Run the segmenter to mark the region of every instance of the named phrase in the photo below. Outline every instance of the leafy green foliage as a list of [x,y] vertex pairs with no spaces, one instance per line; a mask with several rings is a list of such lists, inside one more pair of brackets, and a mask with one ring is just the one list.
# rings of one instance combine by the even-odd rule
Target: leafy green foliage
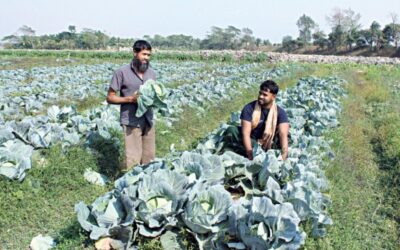
[[[310,221],[312,225],[312,236],[321,237],[325,234],[324,226],[333,222],[325,212],[330,200],[321,193],[328,187],[320,165],[324,157],[329,156],[329,145],[321,135],[324,129],[337,126],[336,114],[340,111],[338,99],[345,94],[341,86],[344,81],[334,78],[319,79],[315,78],[300,79],[296,87],[282,94],[279,103],[289,111],[289,119],[293,118],[295,113],[302,116],[302,122],[294,123],[292,129],[293,142],[287,161],[282,161],[278,151],[272,150],[266,152],[256,147],[254,160],[250,161],[241,156],[229,151],[224,152],[222,133],[228,127],[224,124],[205,139],[194,152],[174,152],[164,158],[136,168],[116,181],[112,197],[121,197],[119,206],[125,208],[123,215],[114,212],[114,217],[125,221],[113,225],[126,225],[140,235],[147,237],[157,237],[166,231],[175,230],[182,227],[195,236],[200,249],[220,249],[226,247],[241,249],[248,247],[257,249],[276,248],[299,248],[304,242],[305,234],[299,227],[300,221]],[[87,226],[89,212],[98,222],[100,218],[94,209],[99,201],[95,201],[90,207],[79,203],[78,216],[85,210],[85,216],[79,220],[84,229],[99,237],[97,228],[92,229]],[[230,190],[241,188],[245,191],[245,196],[235,201],[224,187]],[[105,236],[113,236],[110,226],[104,226]],[[126,238],[124,243],[130,246],[135,238]],[[237,122],[238,116],[232,115],[233,124]],[[115,200],[109,200],[107,204],[114,204]],[[130,223],[124,224],[128,217]],[[319,130],[313,127],[319,125]]]
[[[50,148],[59,143],[65,148],[80,144],[83,140],[85,145],[90,149],[103,140],[108,140],[116,147],[121,144],[120,138],[114,137],[111,131],[120,129],[120,125],[118,120],[119,114],[117,106],[113,105],[104,105],[80,112],[73,106],[60,107],[53,105],[47,109],[47,115],[27,116],[20,120],[9,120],[11,113],[19,114],[19,107],[29,103],[35,102],[39,103],[38,109],[43,108],[45,103],[60,96],[57,92],[41,93],[44,97],[37,100],[30,95],[34,88],[30,85],[24,87],[20,98],[15,98],[10,95],[16,91],[16,87],[0,86],[6,90],[3,95],[7,101],[3,106],[3,111],[0,115],[0,138],[2,142],[10,141],[14,143],[20,141],[36,149]],[[169,66],[164,72],[169,77],[161,78],[160,83],[150,81],[141,86],[137,114],[140,116],[153,107],[158,108],[166,124],[170,125],[172,121],[177,120],[176,116],[182,111],[182,106],[187,105],[198,108],[198,112],[204,112],[203,106],[207,105],[205,101],[218,102],[221,98],[228,99],[230,95],[239,92],[241,88],[251,86],[257,83],[257,77],[247,74],[248,70],[253,69],[257,65],[247,64],[237,68],[229,66],[219,69],[219,73],[227,75],[227,77],[217,81],[213,84],[207,81],[203,81],[181,85],[176,88],[166,89],[162,82],[167,80],[174,80],[176,76],[171,77],[169,72],[176,69]],[[44,86],[45,90],[50,91],[50,87],[55,85],[59,88],[59,82],[68,87],[68,91],[62,93],[73,95],[86,91],[89,87],[82,84],[81,79],[75,83],[78,87],[71,88],[68,83],[80,75],[72,76],[76,71],[86,70],[93,74],[99,69],[109,70],[116,65],[104,64],[105,65],[79,66],[68,68],[36,68],[29,71],[20,71],[32,75],[39,81],[38,87]],[[4,160],[5,165],[0,167],[1,172],[13,179],[23,180],[25,170],[30,168],[30,161],[25,160],[23,165]],[[287,68],[279,68],[264,72],[266,77],[276,77],[287,73]],[[240,74],[249,75],[245,86],[230,81],[237,79]],[[3,71],[4,81],[8,83],[17,72],[13,71]],[[95,93],[105,87],[96,83],[88,76],[84,76],[92,80],[90,87],[95,86],[94,89]],[[51,79],[50,83],[46,84],[48,72],[63,76]],[[27,152],[23,157],[30,158],[32,152]],[[189,70],[200,65],[189,65]],[[68,80],[63,82],[64,78]],[[23,75],[20,80],[24,79]]]
[[162,110],[166,108],[167,106],[163,101],[166,96],[166,90],[163,84],[158,83],[153,80],[148,80],[142,85],[140,87],[138,91],[139,95],[138,102],[138,108],[136,112],[136,117],[140,117],[144,115],[148,110],[153,108]]

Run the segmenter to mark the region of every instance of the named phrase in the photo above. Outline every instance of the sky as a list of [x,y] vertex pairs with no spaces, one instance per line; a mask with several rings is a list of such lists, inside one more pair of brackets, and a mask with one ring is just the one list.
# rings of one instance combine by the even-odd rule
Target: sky
[[0,38],[14,33],[23,25],[27,25],[35,30],[37,35],[54,34],[67,30],[68,25],[76,25],[78,33],[84,28],[88,28],[103,31],[110,36],[117,36],[127,38],[140,38],[147,34],[151,36],[158,34],[165,36],[175,34],[184,34],[203,39],[209,34],[212,26],[224,28],[230,25],[240,28],[251,28],[254,36],[263,39],[268,39],[274,43],[280,42],[285,35],[298,36],[297,20],[303,13],[311,17],[325,33],[330,33],[330,28],[325,17],[332,14],[334,8],[346,9],[350,8],[361,15],[361,24],[364,28],[369,27],[373,20],[378,21],[382,26],[391,22],[389,13],[396,13],[400,16],[400,0],[338,0],[334,1],[318,0],[205,0],[198,1],[180,0],[108,0],[70,0],[66,1],[58,0],[0,0]]

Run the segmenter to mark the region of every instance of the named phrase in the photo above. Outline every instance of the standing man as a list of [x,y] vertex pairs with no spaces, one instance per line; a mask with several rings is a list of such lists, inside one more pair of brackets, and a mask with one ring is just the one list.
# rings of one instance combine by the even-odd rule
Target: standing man
[[253,159],[253,148],[256,143],[261,144],[264,150],[268,150],[272,148],[276,148],[280,149],[283,160],[286,160],[288,156],[288,147],[289,121],[285,111],[275,103],[275,100],[279,90],[278,84],[271,80],[267,80],[261,84],[257,100],[251,102],[244,106],[240,115],[241,123],[241,127],[233,126],[228,127],[224,136],[224,140],[228,148],[246,157],[251,160]]
[[[139,40],[133,44],[133,60],[128,64],[116,70],[113,75],[107,96],[107,102],[110,104],[116,104],[120,105],[120,122],[124,132],[125,144],[125,154],[126,164],[123,171],[127,171],[137,164],[144,164],[148,163],[155,158],[155,130],[153,124],[153,112],[150,108],[142,117],[136,117],[135,113],[138,107],[137,102],[139,96],[138,91],[140,86],[150,79],[156,80],[156,73],[150,66],[150,60],[152,47],[147,41]],[[119,97],[117,94],[119,91]]]

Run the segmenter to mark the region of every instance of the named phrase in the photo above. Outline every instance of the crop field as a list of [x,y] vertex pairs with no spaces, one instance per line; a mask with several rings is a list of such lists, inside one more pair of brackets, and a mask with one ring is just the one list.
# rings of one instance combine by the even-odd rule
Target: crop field
[[[259,56],[234,60],[226,55],[204,58],[170,54],[153,58],[151,64],[157,75],[157,81],[165,86],[165,108],[156,112],[156,160],[123,174],[120,169],[124,161],[124,142],[119,119],[119,106],[105,103],[107,91],[114,71],[129,62],[129,58],[109,56],[100,59],[96,55],[64,57],[58,55],[22,54],[0,54],[0,249],[27,249],[32,239],[39,234],[54,238],[54,249],[92,249],[103,240],[110,238],[115,249],[398,249],[400,242],[400,132],[400,65],[368,65],[349,63],[326,64],[320,63],[268,63]],[[229,125],[238,125],[240,111],[244,105],[256,99],[260,83],[270,78],[280,85],[277,103],[286,110],[290,123],[289,157],[283,162],[279,150],[254,149],[255,156],[252,161],[226,149],[223,135]]]

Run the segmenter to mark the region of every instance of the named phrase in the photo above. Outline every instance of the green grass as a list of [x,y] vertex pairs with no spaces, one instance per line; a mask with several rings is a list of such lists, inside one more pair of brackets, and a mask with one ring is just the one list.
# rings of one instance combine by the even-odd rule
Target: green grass
[[381,170],[375,153],[373,139],[376,135],[376,130],[373,123],[366,112],[372,103],[381,103],[386,101],[389,96],[388,86],[383,82],[377,81],[384,67],[356,67],[340,68],[340,75],[349,81],[347,88],[350,94],[343,102],[343,112],[341,116],[341,127],[328,133],[327,137],[334,140],[333,147],[337,157],[326,169],[326,175],[330,184],[330,189],[328,193],[333,202],[329,212],[335,224],[329,228],[327,237],[320,239],[309,239],[304,249],[398,249],[398,231],[396,221],[390,216],[382,212],[391,205],[385,200],[385,188],[381,185],[385,175]]
[[[380,185],[383,187],[384,193],[382,200],[385,204],[379,211],[386,216],[397,222],[397,232],[400,232],[400,177],[400,131],[398,127],[400,123],[400,92],[398,86],[400,86],[400,68],[388,68],[380,71],[379,74],[371,74],[371,79],[377,82],[383,82],[389,85],[389,92],[386,96],[387,98],[378,102],[371,103],[372,109],[369,110],[368,115],[372,122],[375,132],[371,142],[373,144],[376,157],[376,161],[382,171],[380,181]],[[393,85],[397,85],[397,89]]]
[[108,188],[103,188],[91,185],[83,179],[84,170],[89,167],[99,171],[96,157],[91,154],[80,147],[75,147],[70,149],[66,152],[62,152],[60,147],[55,147],[51,149],[43,152],[43,156],[46,160],[45,164],[40,164],[36,161],[33,162],[33,168],[22,183],[9,181],[2,177],[0,184],[1,193],[0,194],[1,205],[0,222],[0,245],[7,249],[26,249],[31,239],[39,233],[56,235],[62,243],[67,236],[69,242],[69,231],[74,230],[73,238],[78,238],[80,243],[85,237],[80,232],[79,228],[76,224],[76,220],[70,219],[75,216],[73,208],[73,204],[78,200],[83,200],[87,202],[92,202],[93,198],[106,192]]

